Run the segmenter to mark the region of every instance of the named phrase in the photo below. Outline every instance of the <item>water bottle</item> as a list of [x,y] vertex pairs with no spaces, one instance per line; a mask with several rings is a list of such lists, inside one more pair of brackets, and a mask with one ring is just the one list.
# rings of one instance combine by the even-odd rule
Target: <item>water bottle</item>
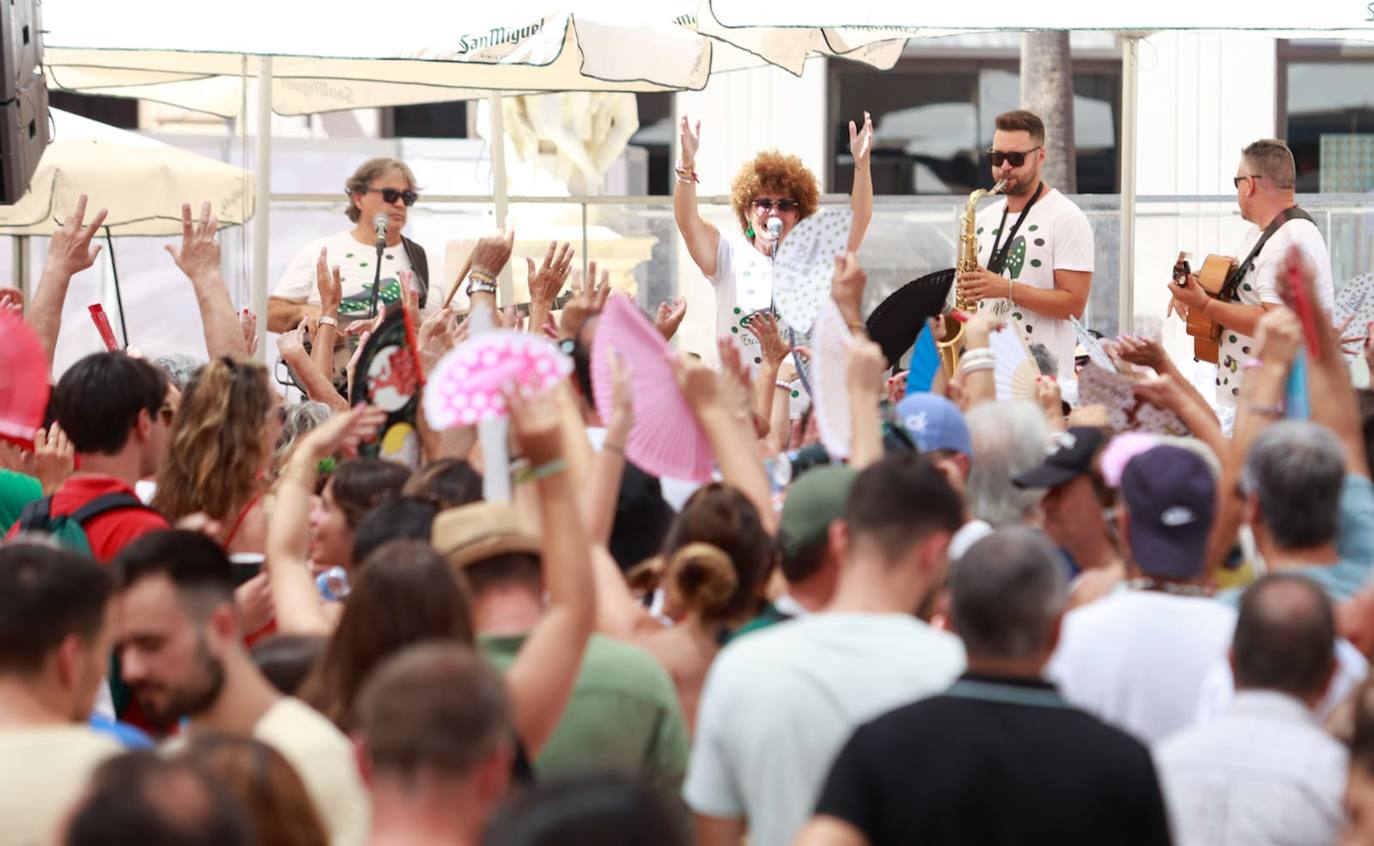
[[319,574],[316,579],[316,585],[323,599],[333,602],[342,601],[349,595],[351,589],[349,583],[347,571],[342,566],[334,566]]

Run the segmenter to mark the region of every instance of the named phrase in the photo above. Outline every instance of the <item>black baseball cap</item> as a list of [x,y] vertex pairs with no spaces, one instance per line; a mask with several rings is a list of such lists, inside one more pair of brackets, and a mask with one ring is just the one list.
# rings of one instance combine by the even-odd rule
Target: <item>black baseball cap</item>
[[1041,489],[1056,488],[1092,471],[1094,460],[1106,441],[1106,433],[1101,429],[1094,427],[1071,427],[1065,432],[1055,434],[1051,440],[1051,451],[1043,463],[1012,479],[1013,484],[1020,488]]

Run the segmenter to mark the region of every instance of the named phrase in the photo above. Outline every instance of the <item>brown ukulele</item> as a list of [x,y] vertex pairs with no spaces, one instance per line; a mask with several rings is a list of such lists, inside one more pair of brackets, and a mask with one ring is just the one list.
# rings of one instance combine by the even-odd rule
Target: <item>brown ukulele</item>
[[[1204,314],[1202,309],[1190,309],[1186,321],[1187,333],[1194,338],[1194,355],[1197,360],[1215,363],[1219,362],[1219,344],[1222,327]],[[1220,299],[1223,288],[1236,263],[1234,258],[1208,254],[1198,274],[1198,283],[1205,293],[1213,299]],[[1173,269],[1173,281],[1179,285],[1191,272],[1188,253],[1182,251]]]

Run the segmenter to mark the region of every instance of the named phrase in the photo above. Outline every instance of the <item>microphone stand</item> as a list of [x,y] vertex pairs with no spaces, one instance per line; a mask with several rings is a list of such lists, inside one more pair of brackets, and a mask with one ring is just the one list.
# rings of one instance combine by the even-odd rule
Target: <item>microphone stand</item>
[[384,238],[378,238],[376,248],[376,255],[374,277],[374,285],[371,294],[371,298],[368,319],[375,319],[378,304],[380,281],[381,265],[385,244]]

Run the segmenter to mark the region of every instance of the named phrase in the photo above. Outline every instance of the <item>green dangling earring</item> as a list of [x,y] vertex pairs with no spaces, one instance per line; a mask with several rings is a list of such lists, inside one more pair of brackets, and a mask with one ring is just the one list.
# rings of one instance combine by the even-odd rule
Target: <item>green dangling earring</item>
[[751,222],[747,227],[745,231],[746,237],[752,241],[755,237],[756,234]]

